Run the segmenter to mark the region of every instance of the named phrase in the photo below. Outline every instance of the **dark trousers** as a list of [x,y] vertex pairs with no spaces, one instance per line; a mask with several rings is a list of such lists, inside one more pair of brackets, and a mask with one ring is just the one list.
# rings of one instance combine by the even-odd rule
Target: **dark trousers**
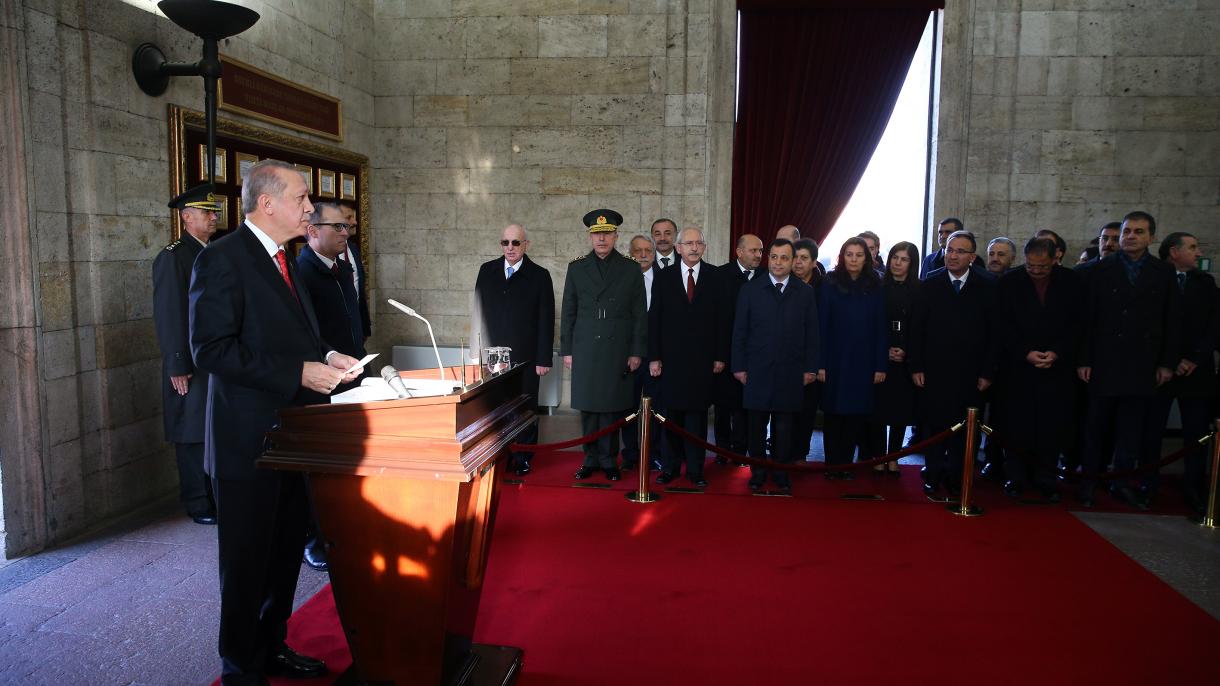
[[[770,460],[784,464],[793,462],[792,442],[797,412],[773,412],[757,410],[748,410],[748,448],[750,457],[758,459],[767,459],[766,444],[768,422],[770,425],[772,450]],[[750,483],[762,486],[770,476],[777,487],[790,487],[789,472],[751,465]]]
[[718,403],[714,408],[714,442],[717,447],[729,450],[738,454],[745,454],[748,450],[748,416],[746,411],[739,407],[731,407]]
[[[1183,445],[1190,448],[1184,460],[1184,490],[1190,491],[1201,500],[1206,493],[1206,462],[1207,454],[1205,446],[1199,444],[1198,439],[1211,431],[1213,420],[1213,398],[1205,397],[1177,397],[1181,420]],[[1156,417],[1153,421],[1157,426],[1164,427],[1167,423],[1174,397],[1160,394],[1156,399]],[[1155,432],[1155,440],[1150,436],[1144,451],[1147,460],[1156,461],[1161,457],[1161,432]]]
[[[702,477],[706,453],[705,448],[696,445],[671,432],[667,432],[666,441],[669,445],[664,455],[663,472],[675,475],[679,474],[685,462],[687,478],[694,479]],[[707,432],[707,408],[700,410],[668,410],[667,419],[674,422],[689,432],[705,439]]]
[[[622,441],[622,458],[625,466],[638,464],[640,458],[639,431],[641,419],[622,428],[620,432]],[[634,397],[638,399],[645,394],[654,400],[653,410],[660,412],[661,410],[655,403],[657,396],[657,382],[649,373],[647,362],[642,362],[634,374]],[[650,459],[655,464],[661,464],[662,445],[661,436],[665,431],[656,418],[651,418],[649,429],[649,445]]]
[[1013,481],[1019,489],[1031,484],[1045,493],[1056,490],[1058,458],[1062,447],[1060,437],[1066,433],[1050,427],[1034,426],[1019,427],[1019,433],[1008,434],[1013,438],[1010,450],[1006,451],[1002,465],[1006,479]]
[[793,459],[798,461],[807,459],[811,448],[811,439],[815,429],[818,406],[818,398],[819,386],[816,382],[804,385],[804,397],[801,412],[797,415],[793,443]]
[[211,512],[215,508],[210,480],[204,470],[204,443],[175,443],[176,460],[180,483],[180,500],[189,516],[196,516]]
[[259,469],[253,478],[241,480],[215,479],[213,485],[217,504],[221,610],[219,644],[223,676],[261,673],[267,658],[283,644],[286,634],[286,622],[291,613],[300,568],[308,509],[304,477],[297,473]]
[[[583,446],[585,456],[582,466],[594,468],[608,469],[617,467],[617,455],[619,448],[619,432],[615,431]],[[592,412],[580,411],[582,435],[588,435],[603,429],[613,424],[624,416],[625,412]]]
[[[515,442],[524,445],[536,445],[538,441],[539,429],[539,421],[532,421],[518,436]],[[512,464],[509,466],[528,466],[534,454],[532,451],[520,451],[512,453]],[[539,408],[536,404],[533,409],[540,416]]]
[[824,442],[826,461],[827,465],[839,465],[851,463],[858,447],[861,460],[869,458],[868,415],[828,414],[824,414]]
[[955,487],[960,486],[965,450],[965,429],[953,434],[945,441],[927,448],[924,453],[926,467],[925,482],[937,486],[945,483]]
[[[1113,462],[1115,471],[1126,471],[1148,461],[1145,451],[1155,436],[1158,446],[1163,433],[1164,425],[1156,398],[1152,396],[1095,397],[1090,398],[1087,422],[1087,437],[1083,468],[1086,473],[1100,473],[1108,460],[1105,452],[1109,446],[1113,445]],[[1153,471],[1139,475],[1140,486],[1152,491],[1158,480],[1158,474]],[[1081,490],[1091,493],[1097,484],[1094,480],[1085,478],[1081,483]],[[1115,487],[1128,485],[1127,480],[1119,479],[1112,482]]]

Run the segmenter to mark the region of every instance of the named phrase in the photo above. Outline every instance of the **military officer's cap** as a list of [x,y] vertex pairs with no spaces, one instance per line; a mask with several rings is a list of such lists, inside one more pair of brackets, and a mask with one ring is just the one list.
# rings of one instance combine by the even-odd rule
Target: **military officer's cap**
[[221,212],[221,207],[218,196],[213,193],[215,187],[211,184],[205,183],[187,190],[171,200],[168,206],[175,209],[183,210],[187,208],[196,208],[211,212]]
[[621,214],[612,210],[606,209],[597,209],[586,214],[583,219],[583,223],[588,227],[589,233],[606,232],[610,232],[617,231],[623,220]]

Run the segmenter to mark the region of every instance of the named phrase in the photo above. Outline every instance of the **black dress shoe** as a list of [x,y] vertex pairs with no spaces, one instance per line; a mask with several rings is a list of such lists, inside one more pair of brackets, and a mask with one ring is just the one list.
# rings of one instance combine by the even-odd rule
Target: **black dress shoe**
[[579,480],[583,480],[588,478],[594,473],[595,469],[593,467],[583,466],[577,470],[574,475],[574,479]]
[[523,476],[527,475],[531,473],[532,469],[529,463],[520,463],[513,469],[513,473],[517,476]]
[[269,675],[300,679],[314,678],[327,673],[327,669],[324,663],[320,660],[299,654],[284,645],[280,650],[269,659],[264,667],[264,671]]
[[676,477],[673,473],[667,472],[662,472],[657,478],[657,483],[663,485],[671,483]]
[[1142,511],[1146,511],[1149,509],[1147,503],[1140,498],[1131,488],[1123,486],[1115,486],[1110,489],[1111,494],[1116,498],[1133,508]]
[[1050,489],[1042,492],[1044,499],[1048,502],[1054,504],[1060,503],[1062,499],[1058,490]]
[[934,497],[938,490],[937,486],[933,484],[925,482],[922,486],[922,490],[925,495],[929,497]]
[[692,478],[688,475],[688,479],[692,484],[694,486],[698,488],[705,488],[708,484],[707,480],[701,475],[696,477]]
[[621,471],[617,468],[614,467],[610,468],[603,469],[606,479],[610,481],[619,481],[621,478]]
[[324,550],[321,546],[312,547],[307,545],[304,550],[303,560],[310,568],[320,571],[328,571],[328,562],[326,554]]
[[190,514],[192,521],[197,524],[204,525],[217,525],[217,517],[215,511],[207,511],[196,514]]
[[1003,491],[1005,495],[1013,499],[1020,498],[1023,492],[1023,488],[1013,480],[1007,480],[1003,486]]

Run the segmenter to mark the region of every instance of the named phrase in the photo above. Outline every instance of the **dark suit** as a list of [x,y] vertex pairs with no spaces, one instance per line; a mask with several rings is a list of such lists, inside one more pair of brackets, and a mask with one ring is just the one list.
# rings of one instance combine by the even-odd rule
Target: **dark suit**
[[[1005,410],[1001,429],[1012,447],[1004,463],[1006,477],[1021,488],[1031,481],[1043,492],[1053,491],[1056,483],[1055,469],[1059,453],[1070,442],[1075,420],[1076,355],[1084,294],[1078,273],[1056,265],[1047,278],[1044,300],[1040,299],[1033,280],[1024,268],[1005,274],[998,282],[1000,305],[999,326],[1001,346],[1001,375],[1004,381],[997,386]],[[1052,351],[1058,357],[1049,369],[1038,369],[1026,359],[1031,351]]]
[[[362,260],[357,243],[356,237],[352,236],[348,246],[354,259],[353,264],[354,274],[359,283],[355,285],[358,298],[358,309],[361,317],[363,338],[366,339],[371,336],[371,321],[367,299],[367,273]],[[346,256],[341,256],[346,262]]]
[[[770,421],[772,442],[772,458],[778,462],[790,462],[794,459],[792,441],[796,418],[804,403],[804,373],[816,374],[819,355],[819,324],[815,290],[791,274],[781,295],[765,271],[740,289],[734,318],[730,371],[748,373],[743,392],[743,405],[749,414],[748,444],[750,456],[765,459],[766,426]],[[760,486],[766,481],[770,470],[752,467],[751,483]],[[778,487],[787,487],[790,482],[787,472],[775,471],[770,473]]]
[[[1126,470],[1149,458],[1143,452],[1154,434],[1158,440],[1164,427],[1156,425],[1160,416],[1155,402],[1157,367],[1175,369],[1180,359],[1181,298],[1172,267],[1148,254],[1133,285],[1129,279],[1123,252],[1102,259],[1090,269],[1079,366],[1092,368],[1089,386],[1088,438],[1085,456],[1085,472],[1098,472],[1105,460],[1102,453],[1106,443],[1101,437],[1112,434],[1114,438],[1114,465],[1117,470]],[[1141,479],[1142,487],[1151,490],[1155,486],[1156,474],[1146,474]],[[1082,485],[1082,494],[1089,495],[1096,484],[1086,480]],[[1124,487],[1124,483],[1114,482],[1114,488]]]
[[295,276],[296,297],[284,282],[273,259],[246,223],[232,234],[215,241],[196,259],[190,292],[191,349],[198,368],[211,374],[205,435],[205,462],[213,481],[217,501],[221,607],[219,650],[226,678],[258,672],[283,642],[301,563],[307,509],[305,483],[300,474],[257,468],[255,462],[264,450],[267,432],[277,427],[279,410],[324,398],[300,386],[304,362],[323,362],[329,347],[322,341],[306,283]]
[[[726,372],[714,378],[713,397],[715,406],[714,437],[716,446],[743,455],[747,450],[747,416],[742,404],[743,385],[726,368]],[[717,268],[721,290],[721,304],[725,326],[718,336],[722,345],[731,347],[737,299],[740,290],[749,281],[737,261],[733,260]],[[753,270],[753,276],[766,276],[765,268]]]
[[[511,348],[513,364],[524,363],[523,392],[532,396],[536,407],[540,379],[535,368],[539,366],[551,367],[553,356],[555,309],[553,284],[549,272],[525,255],[516,266],[512,278],[506,278],[506,263],[503,257],[483,263],[476,278],[475,289],[484,328],[483,346],[505,346]],[[537,423],[533,423],[518,439],[521,444],[537,443]],[[532,452],[513,453],[518,465],[528,465]]]
[[[180,483],[180,499],[189,515],[209,514],[213,508],[211,487],[204,469],[204,429],[209,376],[197,370],[191,357],[189,335],[188,293],[192,266],[196,257],[205,247],[197,240],[188,234],[165,247],[153,261],[154,321],[162,362],[163,417],[166,440],[174,444]],[[187,395],[179,395],[170,382],[170,377],[190,375]]]
[[297,273],[309,292],[322,339],[334,346],[337,351],[360,359],[365,355],[364,340],[364,322],[359,310],[358,296],[353,281],[353,268],[344,260],[334,261],[335,269],[327,267],[307,243],[301,249],[297,259]]
[[[633,397],[638,406],[639,399],[645,395],[653,399],[652,407],[658,412],[663,412],[661,401],[659,380],[651,376],[649,370],[649,359],[644,357],[639,368],[633,374]],[[623,469],[631,469],[638,465],[640,458],[639,433],[639,421],[623,427],[620,431],[622,446]],[[662,455],[669,450],[669,442],[660,440],[664,432],[658,420],[652,418],[649,431],[650,469],[658,469],[662,467]],[[647,272],[640,272],[644,275],[651,274],[652,282],[645,278],[645,286],[648,291],[647,302],[651,307],[651,290],[657,276],[661,271],[654,263]]]
[[[996,337],[994,332],[995,282],[985,272],[972,266],[970,274],[960,292],[955,292],[948,269],[934,270],[926,279],[913,309],[908,354],[908,368],[912,374],[922,373],[926,376],[919,411],[921,424],[929,437],[964,419],[968,406],[981,407],[982,397],[977,386],[979,378],[994,380],[996,364]],[[925,453],[927,468],[924,481],[934,486],[944,483],[956,485],[960,480],[965,443],[963,430],[945,442],[929,448]]]
[[[668,418],[698,436],[705,437],[707,433],[707,411],[712,401],[714,362],[727,363],[728,349],[719,333],[724,327],[718,275],[713,265],[700,261],[692,299],[687,294],[688,267],[685,262],[659,272],[654,279],[648,329],[649,360],[661,362],[660,388]],[[679,457],[684,455],[688,479],[702,478],[705,450],[670,433],[668,437],[670,446],[664,467],[666,473],[676,475],[682,466]]]
[[[1220,296],[1213,276],[1196,269],[1186,273],[1184,282],[1180,284],[1182,311],[1179,360],[1186,359],[1197,365],[1189,376],[1176,376],[1172,380],[1158,389],[1156,426],[1165,427],[1173,400],[1178,402],[1184,443],[1193,447],[1185,459],[1185,484],[1187,503],[1197,510],[1204,504],[1205,450],[1195,439],[1210,432],[1213,421],[1217,378],[1214,355],[1220,333]],[[1158,459],[1160,450],[1160,432],[1149,437],[1144,453],[1151,460]]]
[[939,248],[934,252],[929,253],[924,256],[921,264],[920,275],[921,280],[925,280],[930,273],[936,270],[944,267],[944,248]]

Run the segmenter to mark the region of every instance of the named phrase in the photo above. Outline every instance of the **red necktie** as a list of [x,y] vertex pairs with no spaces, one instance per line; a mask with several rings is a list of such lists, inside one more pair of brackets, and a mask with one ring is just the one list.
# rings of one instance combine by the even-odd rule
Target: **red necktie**
[[688,266],[688,276],[686,285],[686,289],[688,300],[688,302],[693,302],[695,283],[693,275],[693,268]]
[[275,257],[279,270],[284,281],[295,299],[299,299],[289,273],[288,268],[285,249],[280,248],[277,252]]

